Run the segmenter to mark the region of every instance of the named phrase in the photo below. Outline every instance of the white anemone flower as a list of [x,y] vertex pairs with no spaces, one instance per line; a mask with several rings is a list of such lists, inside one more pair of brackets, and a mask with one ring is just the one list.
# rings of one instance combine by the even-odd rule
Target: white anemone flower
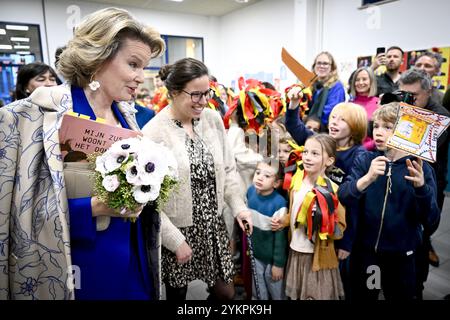
[[173,152],[162,143],[158,144],[154,143],[154,148],[159,151],[156,151],[161,154],[162,154],[165,160],[166,167],[164,172],[161,173],[165,176],[166,174],[172,178],[177,179],[178,175],[178,166],[177,161],[173,154]]
[[102,182],[102,186],[109,192],[113,192],[119,187],[120,183],[117,175],[113,174],[115,175],[108,175],[103,178]]
[[113,171],[119,169],[123,162],[127,161],[129,154],[126,150],[109,150],[101,156],[97,157],[96,162],[96,171],[97,171],[104,175]]
[[111,150],[116,151],[122,150],[126,151],[131,154],[137,153],[142,146],[141,138],[139,137],[135,137],[133,138],[129,138],[121,140],[116,142],[111,146]]
[[133,189],[133,196],[135,200],[139,203],[144,204],[148,203],[149,201],[153,201],[157,199],[159,195],[160,190],[160,186],[159,184],[157,185],[151,185],[153,186],[147,185],[135,186]]
[[95,170],[101,173],[103,177],[104,176],[108,173],[108,172],[105,166],[105,162],[106,158],[103,154],[102,156],[98,156],[96,159],[96,165]]
[[133,160],[133,161],[127,164],[125,171],[126,178],[127,182],[133,185],[137,185],[141,184],[140,182],[139,175],[138,173],[136,160]]
[[155,148],[146,145],[146,148],[142,150],[138,153],[136,161],[137,163],[136,167],[137,169],[140,182],[141,185],[150,185],[152,186],[161,184],[168,170],[164,154],[160,152]]

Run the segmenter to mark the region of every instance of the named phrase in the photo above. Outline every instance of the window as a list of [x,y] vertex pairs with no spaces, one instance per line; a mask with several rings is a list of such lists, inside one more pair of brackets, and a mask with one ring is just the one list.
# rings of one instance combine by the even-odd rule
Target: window
[[10,93],[15,87],[17,72],[20,66],[26,64],[36,61],[42,61],[42,52],[39,25],[27,24],[4,22],[0,22],[0,97],[6,104],[12,101]]
[[164,65],[173,63],[180,59],[187,57],[191,57],[202,61],[204,60],[203,53],[203,38],[191,37],[173,36],[161,35],[166,44],[166,51],[161,57],[152,59],[147,69],[158,70]]
[[141,86],[141,88],[145,88],[153,94],[155,87],[155,78],[157,75],[160,68],[166,64],[171,64],[183,58],[190,57],[203,61],[204,59],[203,42],[203,38],[192,37],[172,36],[162,35],[166,45],[166,50],[164,54],[157,58],[151,59],[150,63],[146,69],[144,82]]
[[196,38],[174,37],[167,37],[168,63],[173,63],[180,59],[187,57],[194,58],[198,60],[203,61],[203,38]]
[[42,52],[39,25],[25,24],[4,22],[0,22],[0,58],[2,62],[17,64],[25,64],[36,61],[42,61]]

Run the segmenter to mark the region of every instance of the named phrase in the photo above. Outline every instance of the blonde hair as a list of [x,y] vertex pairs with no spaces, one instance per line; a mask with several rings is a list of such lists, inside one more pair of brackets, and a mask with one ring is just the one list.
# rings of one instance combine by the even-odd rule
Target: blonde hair
[[344,102],[336,105],[332,110],[330,114],[329,119],[336,113],[340,113],[340,114],[348,125],[350,129],[350,133],[354,144],[361,144],[367,133],[367,128],[368,124],[367,113],[365,109],[361,106],[357,104],[349,102]]
[[377,85],[376,78],[371,68],[365,67],[359,67],[355,72],[351,80],[350,90],[350,94],[354,97],[357,95],[355,86],[356,84],[356,80],[357,76],[360,72],[365,71],[369,74],[368,75],[370,82],[370,87],[368,95],[370,97],[375,96],[377,92]]
[[378,120],[379,120],[390,123],[395,124],[397,119],[399,107],[399,103],[397,102],[393,102],[386,104],[382,105],[377,109],[374,112],[372,116],[373,121]]
[[279,144],[288,144],[291,148],[292,150],[292,146],[289,143],[289,141],[292,141],[293,139],[289,134],[288,132],[286,135],[279,138]]
[[[331,88],[339,79],[336,62],[333,56],[329,52],[325,51],[321,52],[316,56],[312,67],[313,71],[314,71],[318,57],[322,55],[326,55],[330,61],[331,65],[330,66],[331,70],[327,80],[322,84],[324,85],[322,86]],[[319,79],[315,80],[318,81],[318,80]]]
[[150,47],[152,58],[159,56],[165,49],[165,44],[159,33],[154,29],[139,22],[126,10],[115,8],[107,8],[95,12],[87,16],[75,30],[73,39],[69,41],[66,49],[62,53],[58,65],[58,69],[66,80],[72,84],[83,88],[86,87],[95,73],[101,67],[104,62],[113,57],[120,49],[125,39],[131,39],[141,41]]

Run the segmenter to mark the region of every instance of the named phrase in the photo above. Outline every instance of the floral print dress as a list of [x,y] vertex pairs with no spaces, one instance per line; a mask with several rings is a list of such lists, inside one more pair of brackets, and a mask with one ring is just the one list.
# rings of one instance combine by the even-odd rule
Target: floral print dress
[[[192,281],[198,279],[203,281],[211,288],[219,278],[228,283],[232,281],[234,270],[229,244],[229,240],[223,216],[218,213],[214,160],[206,145],[199,136],[195,135],[194,140],[186,134],[186,149],[188,153],[190,164],[190,173],[192,196],[193,218],[193,226],[179,228],[193,252],[191,261],[184,264],[177,263],[175,254],[163,247],[162,252],[162,269],[163,281],[176,288],[187,286]],[[178,126],[182,127],[181,122],[174,120]]]

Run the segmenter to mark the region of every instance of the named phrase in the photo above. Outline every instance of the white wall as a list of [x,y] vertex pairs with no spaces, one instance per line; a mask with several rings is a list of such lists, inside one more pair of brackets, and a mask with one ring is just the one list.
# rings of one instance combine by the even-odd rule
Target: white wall
[[[102,8],[108,7],[109,5],[79,1],[55,0],[44,0],[47,27],[48,49],[46,43],[44,21],[44,12],[42,8],[41,1],[29,0],[18,0],[12,1],[10,0],[3,4],[0,11],[0,20],[4,21],[30,23],[40,24],[43,50],[44,61],[53,65],[54,59],[54,53],[57,47],[65,45],[72,36],[72,27],[78,23],[81,19],[90,13]],[[162,34],[184,36],[204,37],[204,56],[206,64],[214,64],[218,49],[217,41],[217,34],[219,19],[212,17],[154,11],[121,5],[120,7],[129,11],[138,19],[155,28]],[[25,6],[28,10],[22,10]]]
[[281,57],[281,47],[290,45],[293,41],[292,32],[294,24],[294,4],[292,0],[283,0],[279,1],[263,1],[222,17],[220,23],[220,61],[219,68],[216,75],[219,81],[229,86],[231,81],[247,74],[255,74],[259,72],[273,73],[275,77],[280,77]]
[[[209,59],[214,60],[215,51],[217,47],[214,43],[216,35],[211,33],[218,28],[214,26],[218,21],[205,16],[182,14],[148,10],[122,5],[119,6],[129,11],[139,20],[147,24],[156,28],[161,34],[183,36],[204,37],[204,54],[205,62],[209,64]],[[57,47],[62,45],[70,39],[72,32],[66,25],[73,15],[66,12],[67,8],[71,5],[76,5],[81,9],[81,18],[99,9],[109,6],[101,4],[77,1],[46,0],[46,7],[47,15],[53,18],[48,23],[49,28],[48,37],[52,40],[49,44],[50,52],[54,53]]]
[[220,23],[221,55],[218,76],[220,81],[229,86],[232,80],[236,81],[238,77],[261,72],[272,74],[274,78],[280,78],[285,72],[287,75],[284,81],[282,76],[280,86],[282,90],[296,80],[293,74],[288,71],[281,60],[281,48],[285,47],[293,56],[307,68],[311,67],[318,46],[317,37],[318,4],[323,0],[282,0],[278,1],[264,0],[253,5],[229,14],[222,17]]
[[[450,28],[450,21],[447,16],[450,11],[450,2],[443,0],[429,0],[425,3],[421,0],[401,0],[366,10],[358,10],[361,0],[264,0],[253,5],[219,18],[145,10],[138,8],[123,6],[139,19],[156,28],[163,34],[200,37],[204,38],[204,58],[212,73],[228,86],[240,76],[264,72],[278,79],[283,65],[280,56],[281,47],[285,47],[306,67],[310,68],[314,57],[320,50],[328,50],[334,55],[340,67],[341,77],[345,82],[356,65],[356,57],[374,54],[376,47],[381,46],[399,45],[406,50],[429,48],[435,46],[450,46],[450,38],[447,33]],[[44,0],[47,29],[44,28],[44,13],[40,1],[28,0],[1,1],[0,20],[4,21],[40,24],[43,50],[44,60],[53,64],[56,47],[66,44],[72,33],[70,25],[75,24],[78,14],[74,11],[67,12],[68,8],[79,8],[79,18],[108,5],[79,1],[57,0]],[[287,78],[281,85],[292,83],[295,79],[291,73],[287,71]],[[48,37],[48,50],[46,43],[46,33]]]
[[[312,46],[303,44],[314,36],[314,29],[308,26],[307,20],[311,20],[312,15],[307,13],[314,5],[315,0],[282,0],[278,1],[264,0],[254,5],[222,17],[210,17],[153,11],[121,5],[120,7],[128,10],[139,19],[154,27],[162,34],[200,37],[204,38],[204,53],[205,63],[209,66],[211,73],[217,76],[222,83],[229,84],[240,76],[262,72],[272,74],[276,78],[280,78],[280,69],[283,65],[280,57],[281,47],[286,47],[296,58],[300,58],[302,62],[310,53]],[[15,22],[32,23],[40,24],[44,61],[53,65],[54,61],[54,53],[57,47],[65,45],[72,36],[72,29],[84,16],[108,5],[83,1],[55,0],[44,0],[44,11],[40,1],[26,0],[8,0],[2,7],[0,11],[0,20]],[[288,71],[286,83],[291,83],[296,79]],[[46,18],[46,26],[44,26],[44,13]],[[48,38],[48,47],[46,42],[45,34]],[[310,66],[311,60],[304,65]],[[309,28],[309,32],[304,31]]]
[[[406,51],[418,49],[426,49],[434,47],[450,46],[450,20],[448,16],[450,9],[450,2],[443,0],[401,0],[363,10],[357,9],[361,4],[361,0],[324,0],[323,49],[332,52],[339,64],[346,69],[348,63],[353,63],[352,68],[356,67],[356,60],[357,56],[374,55],[377,47],[386,47],[397,45]],[[343,70],[340,75],[346,81],[349,74]]]
[[[316,54],[323,50],[330,51],[335,57],[338,63],[341,79],[346,82],[350,74],[356,67],[357,56],[373,55],[379,46],[389,47],[397,44],[405,50],[424,49],[436,46],[450,46],[450,20],[447,15],[450,10],[450,2],[443,0],[401,0],[366,9],[360,10],[361,0],[287,0],[277,1],[265,0],[256,4],[225,16],[221,18],[221,61],[219,75],[226,83],[246,73],[254,73],[261,71],[274,74],[274,77],[279,77],[279,70],[282,65],[279,52],[283,45],[302,63],[309,69]],[[288,82],[293,80],[292,75],[288,72]]]

